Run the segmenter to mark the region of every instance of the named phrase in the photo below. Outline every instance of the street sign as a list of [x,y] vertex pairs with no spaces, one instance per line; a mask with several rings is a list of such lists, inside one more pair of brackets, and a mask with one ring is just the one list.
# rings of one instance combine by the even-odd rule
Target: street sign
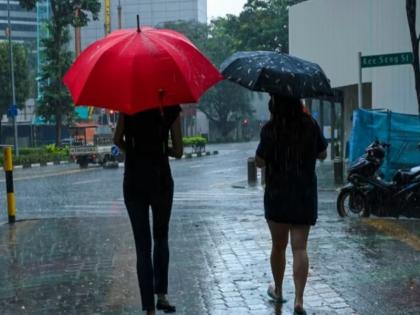
[[363,56],[361,58],[361,67],[364,68],[377,67],[386,66],[399,65],[408,64],[412,64],[413,60],[413,54],[410,52],[406,52],[404,53],[399,53],[379,55]]
[[118,147],[115,145],[113,145],[111,149],[111,152],[112,156],[118,156],[120,155],[120,151]]
[[7,116],[10,117],[16,117],[18,113],[17,106],[13,104],[14,105],[10,105],[7,110]]

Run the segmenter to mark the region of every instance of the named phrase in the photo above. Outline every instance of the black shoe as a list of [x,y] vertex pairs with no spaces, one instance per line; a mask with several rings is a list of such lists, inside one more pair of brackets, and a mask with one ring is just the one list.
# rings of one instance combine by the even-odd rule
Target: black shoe
[[305,309],[303,307],[299,306],[295,306],[293,315],[307,315],[307,313]]
[[156,306],[157,310],[161,310],[165,312],[163,313],[175,313],[176,311],[176,307],[172,305],[170,305],[168,301],[166,301],[158,300]]

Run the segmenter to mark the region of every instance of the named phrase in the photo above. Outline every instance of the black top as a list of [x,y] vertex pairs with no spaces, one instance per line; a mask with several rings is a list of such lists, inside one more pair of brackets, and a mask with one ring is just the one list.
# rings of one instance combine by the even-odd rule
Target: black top
[[289,123],[287,128],[291,128],[294,132],[287,130],[283,132],[280,128],[276,127],[273,121],[268,122],[262,129],[261,134],[261,139],[256,154],[265,160],[267,168],[266,179],[267,186],[278,186],[288,181],[293,178],[303,179],[312,179],[315,174],[315,170],[316,160],[319,154],[327,148],[328,144],[322,133],[318,124],[313,118],[304,113],[304,118],[299,122]]
[[126,163],[132,159],[150,158],[154,159],[167,158],[168,154],[168,143],[169,131],[171,126],[178,116],[181,110],[180,105],[174,105],[176,106],[165,107],[162,112],[158,109],[155,109],[130,115],[124,115],[124,121],[125,127],[124,131],[126,144]]
[[301,121],[284,122],[278,126],[272,121],[266,124],[261,131],[261,138],[256,154],[265,160],[266,166],[266,186],[264,200],[265,216],[267,220],[280,223],[293,224],[314,225],[317,218],[317,183],[315,170],[316,160],[319,154],[327,148],[327,142],[315,120],[306,114]]

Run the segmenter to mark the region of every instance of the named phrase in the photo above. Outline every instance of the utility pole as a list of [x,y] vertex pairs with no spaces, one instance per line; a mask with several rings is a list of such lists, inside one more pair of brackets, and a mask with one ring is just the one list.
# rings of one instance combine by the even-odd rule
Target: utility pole
[[[80,55],[81,49],[81,30],[79,26],[75,26],[75,54],[76,58]],[[80,13],[80,6],[76,6],[75,11],[75,16],[77,21]]]
[[111,0],[104,0],[104,22],[105,20],[104,26],[105,36],[107,36],[111,31]]
[[16,118],[17,120],[16,98],[15,88],[14,65],[14,60],[12,43],[11,36],[12,28],[11,28],[10,5],[10,0],[7,0],[8,16],[8,37],[9,49],[10,67],[11,75],[12,97],[12,102],[10,110],[11,115],[13,120],[14,136],[14,142],[15,156],[19,156],[18,139],[18,132]]
[[120,0],[119,0],[117,9],[118,11],[118,29],[122,29],[122,9]]

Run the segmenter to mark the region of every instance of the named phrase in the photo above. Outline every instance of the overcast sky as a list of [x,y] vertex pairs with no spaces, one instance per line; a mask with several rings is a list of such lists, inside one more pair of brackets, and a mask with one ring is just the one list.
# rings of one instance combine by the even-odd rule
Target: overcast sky
[[224,16],[227,14],[231,14],[238,15],[242,10],[243,5],[246,3],[246,0],[207,0],[208,13],[207,11],[207,13],[209,22],[214,17]]

